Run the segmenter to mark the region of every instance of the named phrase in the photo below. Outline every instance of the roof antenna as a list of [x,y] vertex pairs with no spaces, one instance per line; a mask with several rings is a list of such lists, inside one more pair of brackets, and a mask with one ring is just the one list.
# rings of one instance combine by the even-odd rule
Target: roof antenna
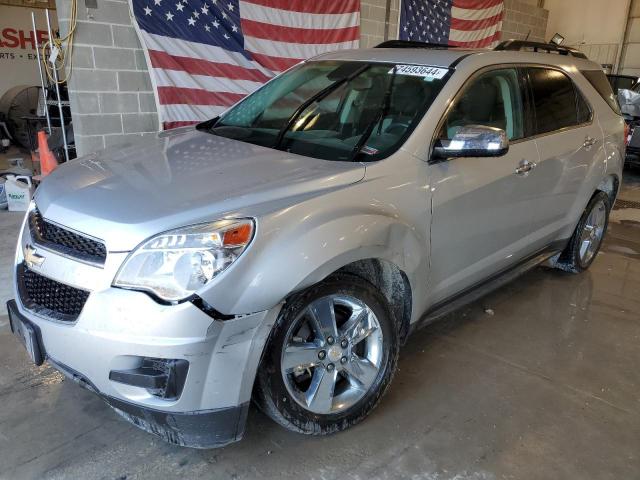
[[530,29],[527,34],[524,40],[524,41],[528,41],[529,38],[531,33],[531,29]]

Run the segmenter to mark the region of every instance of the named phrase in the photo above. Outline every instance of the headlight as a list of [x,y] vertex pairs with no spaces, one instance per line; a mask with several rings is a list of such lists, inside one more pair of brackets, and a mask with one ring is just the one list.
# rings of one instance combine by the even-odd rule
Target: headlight
[[187,298],[224,270],[239,257],[251,241],[254,230],[254,223],[250,218],[249,219],[225,220],[182,228],[163,233],[153,237],[136,248],[128,257],[115,278],[114,286],[151,292],[163,300],[173,302]]

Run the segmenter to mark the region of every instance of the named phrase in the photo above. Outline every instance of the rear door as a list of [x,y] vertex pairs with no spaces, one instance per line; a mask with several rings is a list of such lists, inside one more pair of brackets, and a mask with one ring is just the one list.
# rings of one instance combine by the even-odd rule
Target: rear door
[[530,85],[532,116],[535,120],[533,127],[540,160],[537,166],[529,173],[529,180],[535,189],[536,197],[532,205],[533,221],[532,239],[537,247],[541,248],[556,241],[570,223],[574,223],[578,220],[570,217],[570,213],[592,163],[595,152],[603,146],[602,130],[594,119],[593,110],[579,89],[564,71],[555,68],[533,67],[526,69]]
[[519,175],[515,173],[523,165],[539,162],[535,141],[526,137],[526,118],[524,112],[523,84],[517,68],[492,67],[473,76],[463,88],[444,117],[437,138],[450,140],[460,126],[481,125],[500,128],[506,131],[510,144],[509,153],[500,157],[478,158],[457,158],[431,164],[429,168],[432,198],[430,291],[434,304],[482,282],[492,275],[512,265],[532,251],[527,237],[530,233],[533,210],[530,202],[537,194],[528,181],[527,175]]

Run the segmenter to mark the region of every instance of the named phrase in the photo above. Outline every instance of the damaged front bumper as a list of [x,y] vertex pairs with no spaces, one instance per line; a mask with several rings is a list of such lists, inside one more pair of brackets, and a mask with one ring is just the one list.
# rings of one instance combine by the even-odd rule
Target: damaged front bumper
[[168,412],[144,407],[103,394],[83,375],[67,366],[48,358],[49,363],[80,386],[100,396],[112,409],[126,420],[147,432],[155,435],[172,444],[195,448],[218,448],[242,439],[249,406],[248,401],[238,406],[207,410],[203,410],[188,412]]
[[[279,309],[250,314],[222,321],[213,319],[191,304],[160,306],[143,293],[114,289],[109,294],[92,294],[77,321],[71,324],[46,319],[26,309],[19,300],[7,303],[13,333],[32,331],[35,344],[30,349],[40,353],[41,360],[31,355],[36,364],[45,360],[81,386],[99,395],[121,416],[140,428],[176,445],[200,448],[220,447],[242,439],[255,375],[265,343]],[[134,311],[138,313],[137,321],[146,325],[143,335],[140,328],[126,328],[136,321]]]
[[[202,448],[218,447],[239,440],[242,436],[256,373],[265,343],[281,307],[277,305],[268,310],[240,315],[221,315],[193,301],[170,305],[159,303],[143,292],[113,288],[112,280],[128,254],[124,252],[109,252],[103,264],[96,265],[71,258],[63,252],[52,250],[35,242],[25,219],[18,243],[15,260],[14,300],[7,303],[12,329],[22,341],[36,364],[47,361],[81,385],[99,395],[122,416],[139,427],[177,445]],[[67,304],[80,307],[65,310]]]

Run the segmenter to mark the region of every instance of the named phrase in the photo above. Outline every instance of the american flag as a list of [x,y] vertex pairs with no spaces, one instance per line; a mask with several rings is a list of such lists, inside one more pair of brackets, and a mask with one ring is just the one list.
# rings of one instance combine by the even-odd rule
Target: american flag
[[400,39],[443,44],[468,48],[479,48],[492,46],[500,40],[504,10],[504,0],[401,0],[400,17]]
[[216,116],[274,76],[301,61],[319,54],[343,48],[357,48],[359,44],[360,0],[131,0],[141,39],[148,56],[152,81],[157,92],[160,119],[165,129],[191,124]]

